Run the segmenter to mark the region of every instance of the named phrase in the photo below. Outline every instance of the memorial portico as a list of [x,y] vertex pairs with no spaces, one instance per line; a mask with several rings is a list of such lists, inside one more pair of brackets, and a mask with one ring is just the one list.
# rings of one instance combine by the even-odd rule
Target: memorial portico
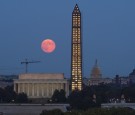
[[19,79],[15,79],[14,82],[14,91],[18,93],[22,93],[23,92],[27,94],[28,98],[50,98],[53,94],[56,89],[59,90],[63,89],[64,91],[65,89],[66,95],[67,97],[69,94],[69,84],[67,80],[68,79],[64,79],[64,74],[21,74],[20,76],[19,74]]

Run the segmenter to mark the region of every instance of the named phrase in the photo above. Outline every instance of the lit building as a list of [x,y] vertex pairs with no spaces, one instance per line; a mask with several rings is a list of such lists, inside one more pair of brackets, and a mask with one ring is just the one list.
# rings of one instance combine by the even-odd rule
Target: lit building
[[102,84],[100,83],[107,84],[112,83],[112,79],[110,78],[103,78],[101,72],[101,71],[98,65],[97,61],[96,59],[94,67],[92,69],[89,82],[89,85],[97,85]]
[[68,79],[64,79],[64,74],[21,74],[20,76],[19,74],[19,79],[15,79],[14,82],[14,91],[18,93],[22,93],[23,92],[27,94],[28,98],[50,98],[53,94],[56,89],[59,90],[63,89],[64,91],[65,89],[66,95],[67,97],[69,94],[69,84],[67,80]]
[[101,71],[98,65],[97,61],[96,59],[94,67],[92,69],[91,74],[91,78],[99,78],[99,80],[102,76]]
[[79,9],[77,4],[76,4],[72,13],[72,52],[71,57],[72,55],[71,59],[72,57],[71,62],[71,88],[72,92],[74,90],[82,90],[82,46],[81,31],[81,13]]

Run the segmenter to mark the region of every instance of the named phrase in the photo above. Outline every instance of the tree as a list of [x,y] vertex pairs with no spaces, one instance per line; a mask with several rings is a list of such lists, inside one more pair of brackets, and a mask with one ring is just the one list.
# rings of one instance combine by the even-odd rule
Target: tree
[[70,103],[72,109],[85,110],[89,108],[97,106],[96,105],[96,104],[93,100],[92,95],[88,93],[85,92],[88,92],[84,90],[80,91],[76,90],[74,91],[70,94],[68,98],[68,102]]
[[53,103],[65,103],[66,101],[65,91],[62,89],[59,91],[60,90],[55,90],[51,98]]
[[53,100],[51,101],[57,103],[58,102],[59,94],[59,90],[56,89],[53,94],[51,98]]
[[18,103],[27,103],[28,101],[27,95],[24,93],[19,93],[16,97],[16,98],[15,102]]
[[4,91],[1,87],[0,89],[0,103],[2,103],[4,98]]
[[13,87],[14,86],[8,86],[6,87],[5,88],[5,97],[4,97],[6,102],[9,103],[10,102],[14,102],[15,99],[17,94],[14,92]]
[[67,99],[66,98],[66,94],[65,90],[61,89],[59,93],[59,102],[64,103],[65,103]]
[[4,88],[0,88],[0,102],[3,103],[9,103],[14,101],[16,97],[17,94],[13,91],[13,86],[8,86]]

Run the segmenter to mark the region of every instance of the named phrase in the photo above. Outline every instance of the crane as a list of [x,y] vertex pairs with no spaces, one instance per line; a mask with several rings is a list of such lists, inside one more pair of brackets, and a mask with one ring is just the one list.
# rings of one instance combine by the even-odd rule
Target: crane
[[28,64],[31,63],[37,63],[41,61],[28,61],[26,58],[25,61],[22,61],[21,64],[25,64],[25,71],[27,74],[28,70]]

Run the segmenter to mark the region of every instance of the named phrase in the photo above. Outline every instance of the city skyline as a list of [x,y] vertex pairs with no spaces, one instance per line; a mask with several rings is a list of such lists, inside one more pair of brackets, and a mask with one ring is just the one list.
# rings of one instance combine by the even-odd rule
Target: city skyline
[[[0,67],[0,74],[19,74],[25,72],[25,66],[20,63],[26,59],[26,58],[30,61],[36,60],[42,62],[35,64],[28,64],[28,73],[64,73],[66,77],[70,77],[71,65],[70,61],[71,59],[71,44],[72,12],[75,5],[77,3],[82,13],[82,24],[83,32],[82,30],[83,44],[83,77],[90,77],[90,73],[96,59],[98,59],[98,63],[101,68],[102,75],[106,77],[113,77],[117,74],[124,76],[127,76],[133,70],[135,66],[134,62],[135,56],[134,51],[135,33],[134,35],[135,27],[135,9],[134,7],[135,1],[129,1],[123,0],[115,1],[109,1],[105,0],[103,1],[97,0],[95,1],[91,0],[81,1],[77,0],[73,1],[63,1],[61,0],[58,2],[50,0],[42,1],[44,0],[38,1],[34,0],[26,1],[19,1],[13,0],[13,1],[7,0],[9,1],[0,1],[0,10],[1,14],[0,25],[0,50],[1,54]],[[40,47],[42,41],[49,38],[55,41],[56,45],[56,49],[53,53],[49,54],[43,53]]]

